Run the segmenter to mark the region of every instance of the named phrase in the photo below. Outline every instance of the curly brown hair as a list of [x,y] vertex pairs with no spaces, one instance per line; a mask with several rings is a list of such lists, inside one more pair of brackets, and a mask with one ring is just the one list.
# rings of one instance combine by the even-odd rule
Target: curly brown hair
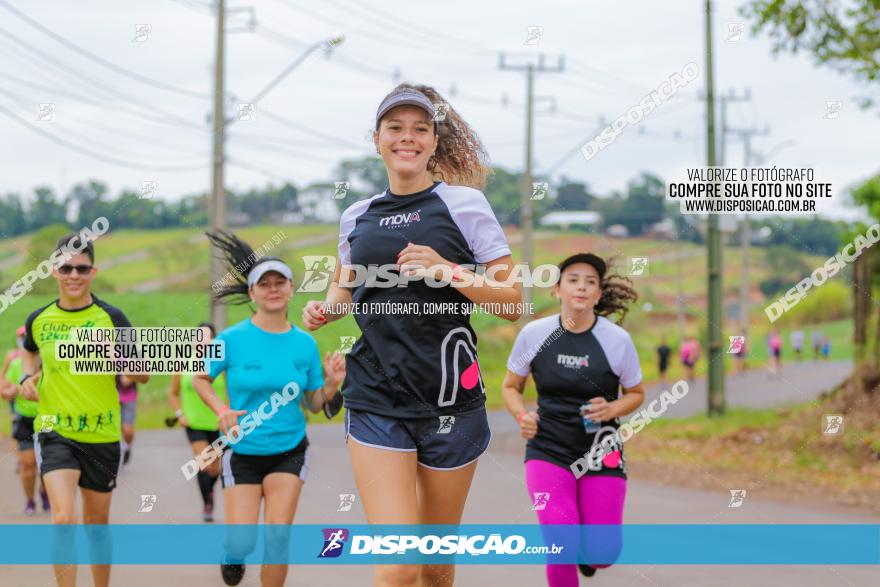
[[[484,146],[476,133],[452,107],[446,99],[432,86],[401,83],[382,100],[394,94],[407,89],[421,92],[434,104],[444,103],[450,105],[443,121],[435,121],[434,129],[438,136],[438,142],[435,154],[428,161],[428,168],[434,180],[440,180],[452,185],[461,185],[483,190],[491,170],[489,158]],[[378,133],[380,120],[375,127]]]
[[619,313],[619,317],[614,321],[618,324],[622,325],[625,317],[629,309],[629,305],[638,300],[638,294],[631,286],[632,282],[627,278],[616,274],[610,275],[603,279],[600,286],[602,293],[599,301],[594,308],[594,314],[607,317]]

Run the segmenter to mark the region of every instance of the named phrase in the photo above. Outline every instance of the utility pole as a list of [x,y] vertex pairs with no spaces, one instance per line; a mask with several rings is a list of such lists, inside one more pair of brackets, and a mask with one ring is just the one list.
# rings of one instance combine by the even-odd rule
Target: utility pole
[[[748,270],[748,242],[750,238],[749,230],[750,226],[747,213],[743,213],[740,223],[741,233],[741,244],[742,266],[739,309],[740,317],[740,335],[748,337],[748,297],[749,293]],[[728,134],[741,134],[742,131],[730,128],[727,122],[727,105],[731,103],[752,101],[750,88],[746,88],[744,93],[740,95],[732,88],[726,94],[719,95],[720,107],[721,133],[720,148],[719,165],[724,166],[728,165],[727,154],[727,142]],[[747,146],[745,166],[749,166],[750,160]]]
[[[740,232],[742,261],[740,295],[740,323],[741,335],[746,337],[747,344],[751,347],[748,341],[749,319],[749,262],[751,231],[748,214],[744,213],[741,222]],[[751,136],[766,136],[770,134],[769,126],[759,130],[755,128],[741,129],[727,128],[728,133],[742,137],[744,144],[744,167],[750,167],[753,162],[757,162],[757,157],[753,157],[751,142]]]
[[[209,214],[212,231],[226,230],[227,226],[226,201],[224,180],[225,146],[224,75],[225,0],[217,0],[217,19],[215,65],[213,127],[212,185],[209,207]],[[212,293],[214,284],[221,280],[224,274],[224,267],[221,252],[216,246],[212,245],[210,254],[209,279]],[[218,302],[212,294],[210,304],[210,318],[218,332],[226,328],[227,318],[227,309],[225,305]]]
[[[500,54],[499,69],[504,70],[526,71],[526,137],[523,188],[521,207],[522,252],[523,261],[531,269],[534,260],[533,249],[533,238],[534,210],[532,202],[533,189],[532,182],[532,156],[534,105],[534,73],[562,72],[564,68],[564,59],[560,56],[557,64],[553,67],[548,67],[545,63],[545,56],[541,54],[537,56],[537,64],[531,62],[524,65],[513,65],[505,63],[505,54]],[[532,301],[532,293],[530,287],[524,287],[523,292],[523,302],[527,308]],[[523,312],[522,319],[526,321],[529,319],[529,312]]]
[[[723,309],[722,304],[722,253],[718,214],[709,213],[707,235],[708,257],[708,356],[709,369],[708,378],[708,412],[709,416],[722,414],[725,408],[724,373],[724,350],[722,346]],[[705,24],[706,44],[707,157],[707,167],[716,167],[716,142],[712,40],[712,0],[706,0]]]
[[741,95],[737,95],[736,91],[731,88],[727,94],[723,94],[719,96],[721,125],[721,138],[719,147],[720,153],[718,159],[720,165],[727,165],[726,154],[727,150],[726,145],[727,134],[730,129],[727,125],[727,107],[728,103],[745,102],[751,102],[751,96],[750,88],[746,88],[745,92]]

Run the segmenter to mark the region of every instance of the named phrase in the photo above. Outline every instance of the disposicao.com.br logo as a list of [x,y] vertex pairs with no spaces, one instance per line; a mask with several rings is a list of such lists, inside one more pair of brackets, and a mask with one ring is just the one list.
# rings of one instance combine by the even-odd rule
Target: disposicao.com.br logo
[[523,535],[511,534],[504,537],[499,533],[467,535],[450,534],[442,535],[435,534],[421,535],[413,534],[365,535],[357,534],[351,535],[346,528],[326,528],[322,530],[324,537],[323,546],[317,558],[336,558],[342,554],[346,543],[350,544],[348,551],[349,555],[469,555],[473,556],[488,555],[555,554],[561,553],[564,547],[553,544],[549,546],[528,546]]

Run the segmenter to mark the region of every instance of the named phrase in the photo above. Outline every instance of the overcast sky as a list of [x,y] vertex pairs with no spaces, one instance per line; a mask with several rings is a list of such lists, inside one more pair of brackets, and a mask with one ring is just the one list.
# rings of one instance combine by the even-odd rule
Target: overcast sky
[[[340,159],[373,154],[369,134],[378,102],[394,85],[395,70],[403,80],[434,85],[480,134],[495,165],[521,170],[523,160],[525,75],[498,69],[498,53],[506,52],[511,63],[523,63],[543,52],[552,66],[559,55],[565,56],[565,72],[536,75],[535,94],[554,97],[558,111],[536,116],[535,169],[586,181],[601,195],[620,189],[643,169],[668,179],[686,166],[705,165],[704,107],[698,98],[704,87],[703,75],[642,121],[643,134],[632,128],[588,162],[575,150],[598,131],[600,116],[612,121],[690,61],[704,68],[704,2],[693,0],[613,2],[545,0],[541,2],[463,1],[426,2],[331,0],[257,0],[227,3],[230,10],[253,6],[258,26],[247,33],[248,12],[231,12],[227,40],[227,92],[240,102],[248,102],[308,47],[341,30],[346,39],[329,58],[315,52],[258,103],[255,121],[235,122],[229,130],[227,186],[237,190],[288,180],[302,187],[311,181],[333,181],[333,168]],[[103,0],[11,2],[39,24],[81,48],[146,79],[146,84],[102,65],[64,45],[9,12],[0,0],[0,152],[3,161],[0,192],[30,192],[35,185],[48,184],[63,193],[75,183],[92,177],[108,182],[113,192],[155,180],[160,197],[172,199],[209,188],[211,139],[209,134],[215,18],[209,2],[197,0]],[[835,198],[826,210],[829,215],[856,218],[859,212],[844,207],[844,192],[878,171],[878,111],[861,111],[852,99],[871,92],[847,75],[815,64],[809,55],[773,57],[766,37],[753,38],[747,28],[740,41],[728,41],[728,24],[745,22],[735,11],[743,2],[718,1],[714,21],[717,91],[751,89],[751,101],[730,105],[728,123],[735,128],[770,126],[771,135],[752,139],[755,152],[775,152],[771,164],[816,168],[817,178],[833,182]],[[728,162],[743,164],[742,141],[730,139]],[[543,26],[543,36],[537,45],[525,45],[528,26]],[[37,121],[40,103],[54,104],[54,120]],[[843,101],[837,118],[826,118],[826,101]],[[135,25],[149,25],[148,33],[138,37]],[[545,112],[551,105],[543,100],[536,108]],[[177,89],[168,92],[150,79]],[[229,116],[238,110],[231,97]]]

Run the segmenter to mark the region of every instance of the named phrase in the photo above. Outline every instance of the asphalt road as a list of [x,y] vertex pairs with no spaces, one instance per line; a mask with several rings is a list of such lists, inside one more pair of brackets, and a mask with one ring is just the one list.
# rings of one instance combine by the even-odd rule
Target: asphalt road
[[[729,508],[729,494],[659,485],[640,479],[634,467],[628,489],[625,523],[878,523],[877,517],[862,511],[832,506],[796,506],[765,499],[758,493],[750,492],[741,508]],[[182,430],[141,431],[137,437],[132,461],[124,471],[114,495],[111,520],[115,523],[197,523],[200,519],[200,502],[194,480],[186,483],[178,467],[191,456]],[[581,582],[613,586],[735,586],[877,585],[878,567],[852,566],[740,566],[620,565],[599,571],[595,577]],[[464,523],[533,523],[535,519],[525,488],[521,445],[511,418],[502,413],[493,413],[490,420],[494,436],[488,453],[481,458],[464,516]],[[338,512],[339,493],[357,494],[340,425],[312,425],[308,431],[311,442],[309,479],[304,489],[295,523],[346,525],[366,522],[358,500],[350,512]],[[729,404],[761,407],[811,399],[842,378],[849,366],[841,363],[807,364],[789,370],[784,379],[771,379],[761,372],[728,380]],[[218,566],[116,566],[111,584],[129,587],[195,587],[221,585]],[[499,585],[536,587],[545,584],[543,566],[531,565],[458,566],[456,585],[471,586]],[[330,568],[303,565],[291,567],[286,585],[339,587],[370,585],[370,567],[341,565]],[[4,442],[0,468],[0,519],[5,523],[46,522],[47,515],[31,519],[20,516],[22,501],[8,442]],[[35,587],[54,584],[50,568],[27,566],[0,566],[0,585]],[[674,407],[681,416],[705,409],[705,385],[693,385],[687,397]],[[158,495],[153,512],[138,513],[141,493]],[[249,568],[242,585],[259,586],[257,568]],[[91,585],[87,567],[79,568],[80,585]]]

